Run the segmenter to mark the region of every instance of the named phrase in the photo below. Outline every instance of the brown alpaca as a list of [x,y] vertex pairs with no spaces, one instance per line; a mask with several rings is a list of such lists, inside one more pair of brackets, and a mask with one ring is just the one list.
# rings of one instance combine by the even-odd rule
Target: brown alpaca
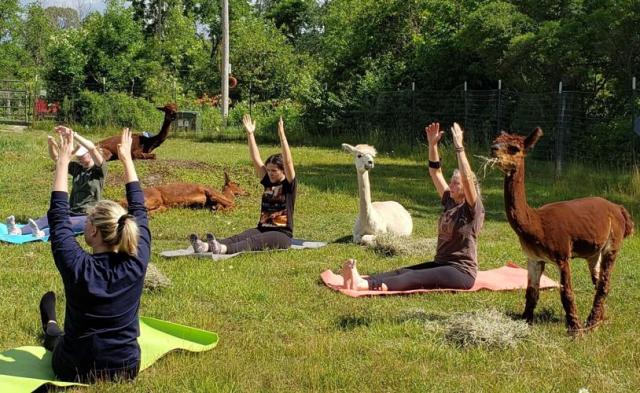
[[[167,138],[171,124],[176,119],[177,113],[177,105],[172,103],[156,109],[165,112],[164,120],[160,132],[156,135],[148,137],[141,134],[133,134],[131,153],[133,159],[155,159],[155,154],[151,152],[163,143]],[[99,141],[98,145],[101,149],[102,154],[105,160],[110,161],[118,159],[117,147],[120,142],[121,137],[118,135]]]
[[523,317],[531,324],[534,316],[534,309],[538,300],[540,278],[547,262],[554,262],[559,268],[561,284],[561,300],[566,313],[566,320],[569,333],[574,334],[582,329],[578,316],[572,284],[569,262],[571,258],[579,257],[587,260],[596,292],[591,312],[586,322],[586,329],[594,329],[603,319],[605,299],[609,290],[611,274],[616,257],[622,245],[623,239],[633,233],[634,224],[628,212],[623,206],[612,203],[602,198],[594,197],[551,203],[536,209],[527,204],[525,192],[525,158],[527,151],[533,147],[542,134],[542,130],[538,128],[528,137],[503,133],[495,139],[491,148],[494,161],[505,175],[504,192],[506,215],[511,226],[519,237],[521,246],[528,259],[528,284],[526,294],[526,303]]
[[[237,183],[230,180],[225,171],[225,182],[222,193],[217,191],[203,185],[190,183],[174,183],[153,187],[143,189],[145,201],[145,205],[150,213],[160,212],[172,207],[184,207],[209,208],[212,210],[227,210],[235,207],[234,200],[236,195],[243,196],[248,194]],[[119,203],[126,207],[128,202],[123,199]]]

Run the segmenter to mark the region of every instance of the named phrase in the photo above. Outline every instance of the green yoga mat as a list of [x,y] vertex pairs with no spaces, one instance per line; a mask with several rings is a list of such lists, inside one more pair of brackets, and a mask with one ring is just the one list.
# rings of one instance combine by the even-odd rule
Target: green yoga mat
[[[217,345],[218,337],[215,333],[147,317],[140,317],[140,336],[138,340],[141,350],[141,371],[149,367],[162,356],[175,349],[183,349],[188,351],[197,352],[205,351],[213,348]],[[30,392],[45,384],[50,384],[63,387],[82,384],[56,380],[51,366],[51,353],[43,347],[33,346],[25,346],[6,351],[0,354],[0,392]]]

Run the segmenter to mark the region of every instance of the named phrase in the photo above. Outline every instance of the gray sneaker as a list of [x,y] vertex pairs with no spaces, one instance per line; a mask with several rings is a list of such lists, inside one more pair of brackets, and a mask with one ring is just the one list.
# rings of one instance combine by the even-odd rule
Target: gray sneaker
[[195,253],[204,253],[208,251],[209,247],[207,243],[201,241],[196,234],[191,234],[190,237],[190,242],[193,248]]
[[207,232],[206,239],[209,247],[209,251],[213,253],[214,254],[221,254],[222,250],[221,243],[218,242],[213,234]]

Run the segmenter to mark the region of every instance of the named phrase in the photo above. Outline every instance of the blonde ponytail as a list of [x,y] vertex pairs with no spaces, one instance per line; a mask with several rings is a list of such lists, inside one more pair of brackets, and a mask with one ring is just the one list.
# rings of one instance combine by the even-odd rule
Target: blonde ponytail
[[124,208],[115,202],[108,200],[102,200],[97,203],[89,212],[88,218],[100,233],[103,241],[107,245],[116,248],[118,252],[123,252],[134,257],[137,253],[139,230],[134,216],[128,214]]

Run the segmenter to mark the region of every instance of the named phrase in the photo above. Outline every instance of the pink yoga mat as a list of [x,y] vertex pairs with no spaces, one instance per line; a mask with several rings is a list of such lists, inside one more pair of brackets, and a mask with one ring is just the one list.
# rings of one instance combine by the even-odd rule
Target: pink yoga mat
[[[379,295],[385,295],[406,294],[449,291],[450,292],[468,292],[477,291],[481,289],[496,291],[523,289],[527,288],[527,279],[528,271],[512,262],[508,262],[505,266],[499,268],[478,272],[474,286],[470,289],[466,290],[452,289],[422,289],[403,291],[355,291],[342,288],[343,284],[343,277],[328,270],[321,273],[321,277],[325,285],[346,295],[352,297]],[[553,288],[558,288],[559,284],[542,274],[540,282],[540,289]]]

